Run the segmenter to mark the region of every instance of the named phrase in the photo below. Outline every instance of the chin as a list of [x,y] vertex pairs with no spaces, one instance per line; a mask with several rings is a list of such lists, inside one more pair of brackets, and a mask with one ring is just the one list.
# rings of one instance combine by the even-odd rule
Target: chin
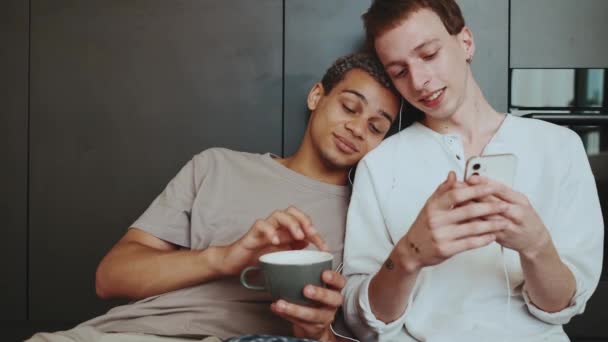
[[357,163],[358,159],[351,157],[350,158],[337,151],[333,153],[324,154],[323,158],[327,167],[334,169],[349,169]]
[[352,166],[356,164],[356,162],[352,162],[351,160],[347,160],[343,158],[337,158],[328,161],[331,166],[335,169],[348,169],[352,167]]
[[425,112],[425,114],[433,119],[438,120],[447,120],[451,118],[454,114],[455,112],[454,106],[452,106],[446,103],[447,104],[442,104],[444,105],[439,108],[437,108],[430,112]]
[[415,107],[422,111],[427,116],[435,120],[446,120],[451,118],[456,111],[458,105],[452,101],[446,97],[443,102],[439,104],[439,107],[434,108],[430,109],[421,104]]

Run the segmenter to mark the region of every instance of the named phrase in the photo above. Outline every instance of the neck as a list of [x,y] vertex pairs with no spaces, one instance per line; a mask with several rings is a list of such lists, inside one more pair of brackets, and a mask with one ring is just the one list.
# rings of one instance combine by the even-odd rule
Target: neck
[[321,182],[336,185],[347,185],[349,169],[342,169],[328,164],[319,154],[315,152],[311,144],[306,143],[308,139],[305,138],[305,140],[299,148],[296,153],[288,157],[278,159],[277,161],[288,168],[303,175]]
[[482,92],[472,76],[470,68],[466,87],[464,100],[454,114],[445,119],[435,119],[426,115],[423,124],[436,131],[443,134],[459,134],[465,142],[472,143],[478,140],[482,140],[489,135],[493,135],[500,125],[504,116],[493,109],[484,97]]

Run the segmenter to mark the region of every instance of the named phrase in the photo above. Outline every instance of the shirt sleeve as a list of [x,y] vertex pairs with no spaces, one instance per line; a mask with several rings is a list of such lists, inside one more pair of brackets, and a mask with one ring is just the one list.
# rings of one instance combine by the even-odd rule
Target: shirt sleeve
[[576,281],[576,291],[568,307],[558,312],[550,313],[542,310],[533,304],[528,295],[524,284],[523,293],[524,299],[531,314],[543,321],[552,324],[567,324],[572,317],[583,312],[587,302],[597,286],[600,277],[602,264],[604,228],[601,209],[594,177],[592,173],[587,155],[580,139],[575,133],[571,132],[570,149],[566,155],[570,160],[569,167],[562,180],[558,196],[560,203],[556,212],[558,216],[553,222],[554,226],[549,227],[554,243],[562,261],[572,272]]
[[208,162],[205,151],[188,162],[168,184],[162,193],[156,198],[142,215],[133,223],[131,227],[138,228],[163,240],[186,248],[190,248],[190,219],[192,210],[198,187],[197,175]]
[[399,333],[403,328],[406,312],[398,319],[388,324],[377,319],[371,309],[368,296],[368,285],[394,247],[387,228],[370,172],[365,158],[358,166],[347,218],[344,258],[344,273],[347,278],[347,283],[343,291],[345,299],[344,308],[345,318],[351,329],[362,341],[375,341],[384,340]]

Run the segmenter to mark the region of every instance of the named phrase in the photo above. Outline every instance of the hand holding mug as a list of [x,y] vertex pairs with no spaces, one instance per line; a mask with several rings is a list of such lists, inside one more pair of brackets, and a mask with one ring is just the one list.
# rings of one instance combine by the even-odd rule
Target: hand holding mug
[[[302,250],[300,251],[284,251],[267,254],[260,257],[258,266],[248,267],[241,272],[241,284],[247,288],[253,290],[268,291],[275,301],[271,306],[271,310],[293,324],[294,335],[298,337],[304,337],[322,341],[327,341],[333,338],[330,327],[334,319],[336,311],[342,305],[343,297],[340,293],[346,282],[342,275],[332,270],[333,255],[325,252],[310,250]],[[252,285],[247,279],[250,271],[261,271],[264,279],[264,285]]]
[[335,337],[330,327],[334,320],[338,309],[343,303],[343,298],[341,291],[346,282],[345,278],[338,272],[328,270],[323,272],[322,279],[327,287],[321,287],[313,285],[307,285],[304,289],[304,295],[316,304],[313,306],[305,306],[292,303],[285,300],[279,300],[271,305],[272,311],[292,323],[294,336],[298,337],[309,338],[320,341],[333,341]]

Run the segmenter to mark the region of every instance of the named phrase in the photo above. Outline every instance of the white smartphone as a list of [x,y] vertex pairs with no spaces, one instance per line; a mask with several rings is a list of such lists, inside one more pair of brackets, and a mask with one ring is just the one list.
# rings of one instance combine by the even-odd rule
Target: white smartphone
[[512,188],[513,186],[517,164],[517,157],[513,154],[495,154],[496,155],[473,156],[467,161],[465,169],[465,180],[474,175],[480,175],[500,182]]

